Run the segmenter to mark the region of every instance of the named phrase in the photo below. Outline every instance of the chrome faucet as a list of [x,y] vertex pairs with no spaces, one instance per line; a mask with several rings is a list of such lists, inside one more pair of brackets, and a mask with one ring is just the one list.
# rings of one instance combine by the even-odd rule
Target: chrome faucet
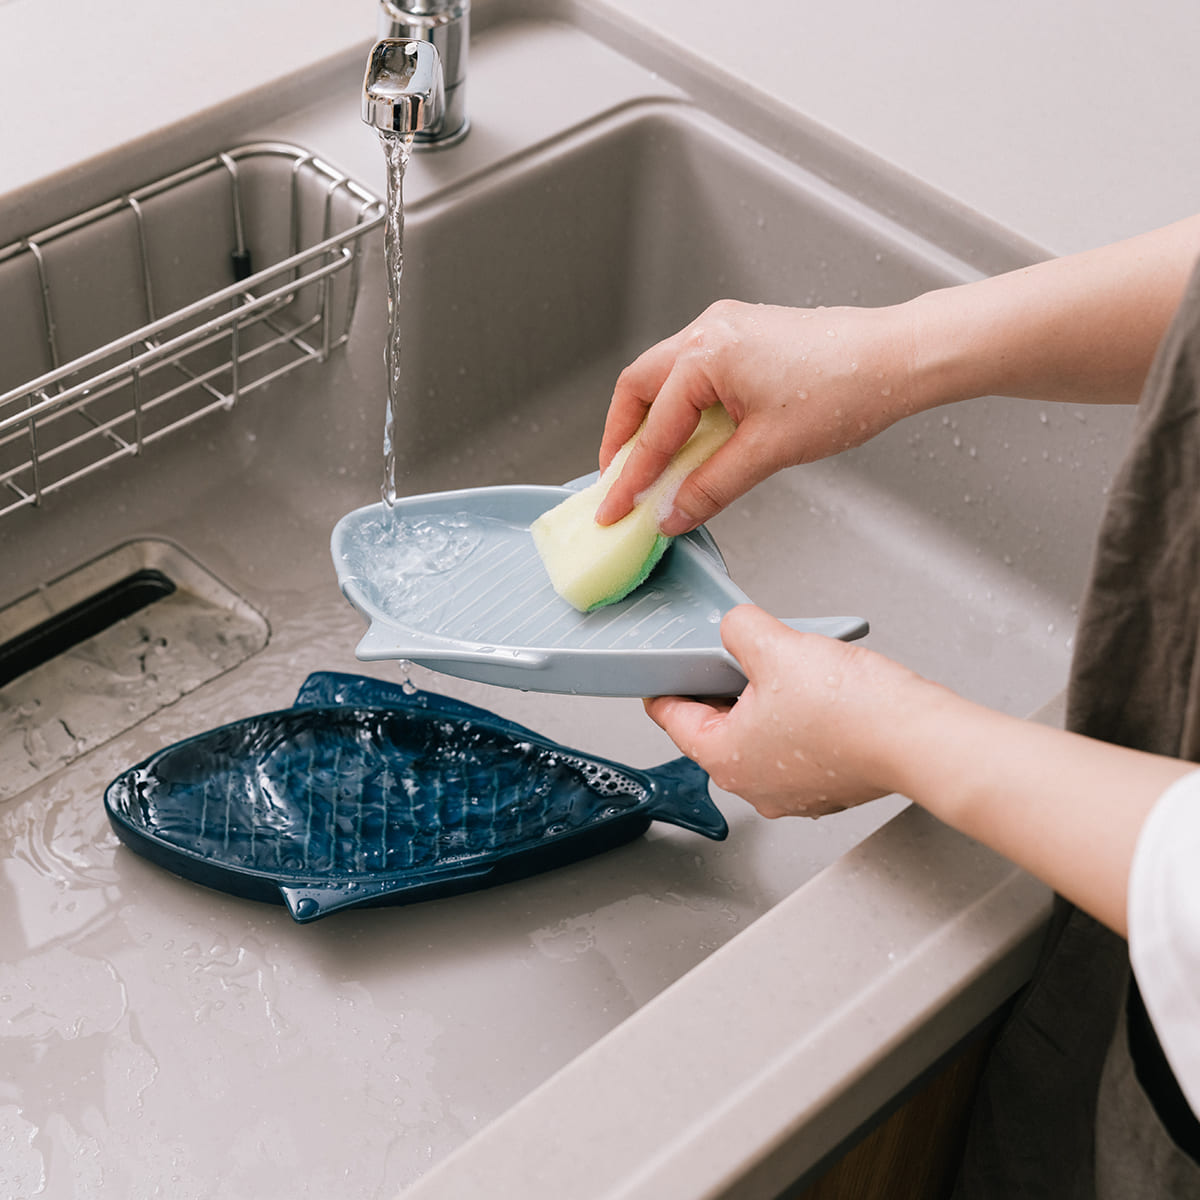
[[440,59],[434,46],[428,42],[398,39],[382,39],[375,44],[370,53],[363,86],[361,114],[364,121],[382,133],[408,135],[428,135],[444,123],[445,105]]
[[414,134],[414,147],[436,147],[453,145],[464,137],[469,127],[465,107],[465,84],[469,29],[469,0],[407,0],[402,4],[392,0],[379,0],[379,41],[371,51],[363,86],[362,119],[380,131]]

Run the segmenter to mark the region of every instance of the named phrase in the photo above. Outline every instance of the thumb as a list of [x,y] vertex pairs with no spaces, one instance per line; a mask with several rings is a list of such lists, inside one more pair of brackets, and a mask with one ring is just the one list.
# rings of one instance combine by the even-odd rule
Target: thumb
[[730,609],[722,620],[720,628],[723,645],[737,661],[750,682],[760,679],[771,669],[777,669],[779,664],[779,639],[795,632],[764,610],[754,605],[744,604]]

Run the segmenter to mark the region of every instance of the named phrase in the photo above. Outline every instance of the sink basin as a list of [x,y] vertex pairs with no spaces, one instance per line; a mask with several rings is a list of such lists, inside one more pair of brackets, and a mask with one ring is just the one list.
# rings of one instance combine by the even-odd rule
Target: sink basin
[[[337,592],[326,544],[340,515],[377,498],[382,475],[384,290],[379,243],[362,263],[360,296],[348,345],[164,442],[0,521],[0,608],[120,544],[150,537],[178,546],[267,621],[268,645],[0,807],[0,886],[8,919],[0,936],[0,1022],[8,1067],[0,1126],[26,1174],[56,1196],[103,1186],[114,1195],[187,1180],[197,1196],[389,1195],[420,1177],[806,885],[905,812],[899,797],[819,822],[764,823],[736,798],[715,793],[732,831],[719,845],[667,828],[599,858],[494,890],[400,910],[351,913],[301,929],[280,909],[215,894],[167,875],[120,848],[107,827],[100,796],[112,777],[169,743],[256,712],[285,706],[310,670],[352,670],[362,623]],[[414,160],[409,170],[404,315],[405,404],[397,434],[402,492],[507,483],[561,483],[592,470],[613,379],[635,354],[722,296],[795,304],[882,304],[1025,261],[1030,251],[823,136],[744,110],[752,136],[713,117],[742,111],[719,88],[690,96],[688,74],[650,73],[577,28],[497,22],[472,49],[473,134],[458,148]],[[738,587],[776,614],[856,612],[872,621],[871,645],[980,700],[1024,716],[1051,699],[1065,679],[1076,594],[1125,418],[1011,402],[965,404],[894,429],[863,450],[776,477],[710,524]],[[634,701],[520,693],[413,670],[418,685],[463,698],[591,753],[646,767],[676,753]],[[382,155],[356,117],[361,64],[346,64],[303,112],[249,115],[236,104],[198,122],[197,144],[276,139],[306,147],[381,193]],[[566,89],[529,68],[553,61]],[[132,149],[127,170],[145,167],[145,148]],[[520,88],[548,89],[535,107]]]

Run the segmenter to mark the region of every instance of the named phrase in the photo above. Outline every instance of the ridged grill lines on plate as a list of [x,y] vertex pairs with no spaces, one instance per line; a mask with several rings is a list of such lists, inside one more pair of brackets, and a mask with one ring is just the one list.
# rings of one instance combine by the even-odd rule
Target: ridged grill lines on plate
[[[552,588],[542,586],[530,602],[530,604],[545,595],[545,602],[531,612],[526,610],[521,621],[509,631],[509,637],[515,639],[526,628],[532,626],[535,631],[531,636],[544,638],[548,632],[561,622],[569,617],[574,610],[567,609]],[[549,611],[553,613],[553,618],[549,623],[540,626],[535,623]]]
[[[431,608],[452,603],[470,590],[475,580],[472,572],[451,570],[443,578],[443,582],[432,587],[424,598]],[[503,543],[495,543],[478,553],[479,557],[473,559],[476,570],[491,557],[505,549]],[[446,627],[455,617],[451,616],[443,619],[442,625]],[[466,607],[470,607],[471,597]],[[507,559],[501,559],[502,564]]]
[[[381,862],[386,864],[388,860],[388,851],[387,834],[390,823],[390,797],[391,785],[397,781],[389,767],[385,765],[378,779],[382,810],[382,818],[379,836],[379,857]],[[358,864],[359,871],[364,872],[367,866],[366,843],[360,832],[361,847]]]
[[[581,648],[587,648],[593,645],[598,638],[646,603],[646,597],[634,601],[631,608],[620,606],[601,610],[584,616],[579,625],[580,631],[592,627],[590,631],[577,645]],[[555,645],[562,644],[562,638]]]
[[710,646],[714,639],[709,626],[715,603],[672,576],[669,570],[625,601],[587,614],[579,613],[555,594],[527,529],[506,521],[489,522],[484,519],[482,539],[470,554],[441,574],[421,575],[409,596],[389,605],[385,595],[381,606],[393,621],[438,637],[478,647],[570,651],[602,651],[671,650]]
[[[533,572],[541,570],[535,553],[519,545],[501,561],[500,567],[516,559],[512,568],[498,577],[489,579],[489,590],[458,615],[465,619],[471,614],[464,625],[463,634],[475,640],[506,640],[508,635],[504,631],[505,622],[484,624],[490,616],[499,611],[510,616],[518,612],[542,591],[543,585]],[[535,585],[530,594],[528,587],[504,588],[519,572]],[[491,600],[480,612],[471,613],[476,603]]]
[[[303,850],[304,854],[302,862],[303,867],[307,869],[310,865],[313,828],[314,805],[312,801],[311,789],[307,799],[306,825],[303,843]],[[314,756],[311,750],[308,755],[306,775],[310,780],[313,776]]]
[[[487,555],[508,549],[498,561],[487,564],[488,591],[481,595],[478,586],[479,580],[477,570],[462,572],[463,582],[442,603],[448,603],[468,594],[466,604],[443,616],[436,627],[436,632],[445,635],[463,636],[463,628],[470,629],[473,619],[469,615],[478,604],[494,595],[497,586],[517,573],[523,565],[521,546],[507,547],[502,543],[497,543],[495,549],[489,547]],[[497,578],[493,578],[496,572],[501,571],[515,559],[517,563]],[[499,601],[494,601],[485,612],[490,611],[508,598],[502,594]],[[447,583],[454,582],[455,572],[448,577]],[[438,595],[436,590],[430,597]]]
[[[456,638],[480,644],[587,649],[612,649],[622,646],[642,649],[675,647],[695,633],[696,625],[678,611],[681,604],[689,607],[692,598],[685,594],[665,600],[660,590],[590,614],[580,614],[556,596],[546,577],[535,547],[523,537],[514,542],[501,537],[476,551],[467,569],[449,571],[443,582],[429,590],[424,599],[429,614],[438,613],[433,630],[439,636]],[[663,624],[653,623],[660,615],[667,618]]]
[[[623,644],[640,648],[662,647],[667,630],[678,630],[669,644],[675,646],[694,632],[695,626],[675,609],[691,600],[687,594],[665,601],[660,590],[591,614],[580,614],[559,598],[545,578],[535,548],[520,543],[480,571],[478,558],[464,574],[468,584],[456,586],[449,599],[458,599],[470,585],[476,589],[466,603],[443,615],[436,626],[437,634],[486,644],[608,649]],[[652,624],[661,614],[669,617],[662,625]],[[431,605],[442,598],[436,593],[430,594]],[[608,643],[602,639],[615,631]],[[513,580],[524,581],[513,587]],[[633,619],[633,627],[624,628]]]
[[[673,649],[679,646],[695,632],[695,626],[685,625],[682,631],[672,641],[667,644],[666,649]],[[673,624],[677,621],[681,621],[682,618],[677,617],[662,628],[664,633]]]
[[[675,625],[682,624],[682,629],[671,644],[675,645],[692,634],[696,627],[689,622],[676,610],[690,599],[685,595],[665,600],[661,591],[654,591],[610,609],[602,609],[583,617],[577,626],[552,645],[561,646],[572,633],[584,633],[582,639],[571,644],[579,648],[587,648],[596,644],[601,637],[616,629],[616,635],[601,645],[603,649],[616,649],[624,644],[629,648],[648,649],[663,648],[663,634]],[[652,624],[655,618],[668,613],[669,619],[659,625]],[[638,616],[639,611],[645,607],[651,610]]]
[[201,839],[204,839],[207,835],[208,802],[209,800],[209,781],[206,779],[202,785],[201,790],[201,806],[199,818],[199,827]]
[[[623,634],[613,643],[615,645],[626,639],[636,639],[644,626],[664,612],[669,612],[671,606],[665,602],[660,602],[652,611],[639,619]],[[665,625],[659,624],[639,644],[639,648],[647,648],[652,640],[660,635],[662,631],[681,618],[673,617]]]
[[330,778],[329,789],[328,838],[330,845],[329,857],[332,863],[336,863],[337,859],[339,801],[341,793],[341,746],[337,745],[334,749],[332,764],[329,770]]

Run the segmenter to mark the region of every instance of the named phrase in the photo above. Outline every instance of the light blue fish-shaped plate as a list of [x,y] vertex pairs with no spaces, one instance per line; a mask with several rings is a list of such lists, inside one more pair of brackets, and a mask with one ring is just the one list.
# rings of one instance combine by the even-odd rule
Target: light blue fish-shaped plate
[[172,745],[122,773],[105,791],[105,807],[117,836],[136,852],[181,877],[245,898],[285,903],[296,922],[307,922],[348,907],[409,903],[474,890],[555,868],[621,845],[645,832],[655,819],[719,840],[727,835],[727,824],[708,794],[708,774],[684,757],[644,771],[573,750],[494,714],[457,700],[357,676],[318,672],[308,678],[293,707],[240,720]]
[[[432,493],[399,499],[390,511],[382,502],[347,513],[332,530],[331,551],[342,592],[370,624],[355,653],[361,661],[408,660],[449,675],[522,690],[604,696],[664,695],[725,696],[739,694],[747,682],[737,663],[720,642],[719,624],[727,610],[750,599],[731,581],[712,537],[703,529],[675,540],[647,582],[620,602],[584,615],[555,594],[532,540],[529,525],[588,479],[564,486],[510,485]],[[787,620],[791,627],[848,641],[865,635],[869,625],[858,616]]]

